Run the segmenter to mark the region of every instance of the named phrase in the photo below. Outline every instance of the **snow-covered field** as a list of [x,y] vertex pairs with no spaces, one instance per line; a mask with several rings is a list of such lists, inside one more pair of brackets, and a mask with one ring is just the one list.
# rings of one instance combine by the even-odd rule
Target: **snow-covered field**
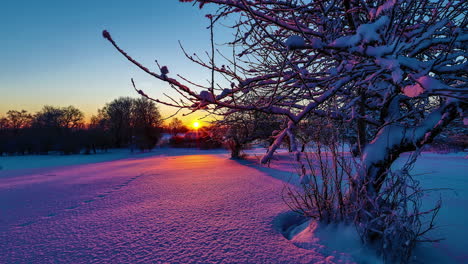
[[[224,151],[190,151],[182,149],[161,149],[147,154],[107,154],[87,156],[76,162],[45,161],[45,157],[0,157],[0,220],[0,263],[149,263],[345,263],[351,260],[346,256],[356,254],[348,251],[333,241],[347,239],[345,235],[330,237],[333,231],[318,230],[314,242],[317,248],[304,249],[295,245],[300,238],[289,240],[280,233],[294,217],[287,213],[288,209],[281,199],[281,191],[288,178],[295,175],[280,160],[270,168],[260,167],[250,161],[232,161]],[[468,180],[467,175],[468,159],[463,155],[438,155],[429,153],[422,156],[415,168],[424,186],[455,189],[442,192],[444,206],[439,217],[440,228],[436,231],[448,239],[438,244],[428,245],[417,252],[417,263],[468,263],[468,251],[465,247],[468,231],[466,227],[468,220]]]

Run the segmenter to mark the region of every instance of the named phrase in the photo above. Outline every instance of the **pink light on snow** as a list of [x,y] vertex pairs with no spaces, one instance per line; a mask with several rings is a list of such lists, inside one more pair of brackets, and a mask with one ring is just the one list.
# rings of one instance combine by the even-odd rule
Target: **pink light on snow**
[[414,97],[418,96],[424,92],[424,90],[422,86],[418,83],[417,83],[413,85],[409,85],[403,88],[403,92],[406,96],[410,97]]

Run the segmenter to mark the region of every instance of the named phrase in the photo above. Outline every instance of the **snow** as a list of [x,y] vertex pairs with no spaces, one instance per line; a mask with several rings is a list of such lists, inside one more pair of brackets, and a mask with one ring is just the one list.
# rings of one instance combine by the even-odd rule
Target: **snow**
[[401,142],[403,142],[406,137],[414,135],[413,133],[404,127],[396,125],[389,125],[379,131],[373,141],[367,144],[364,150],[363,158],[363,164],[368,168],[373,164],[385,159],[389,155],[388,151]]
[[422,76],[417,79],[415,84],[411,85],[409,85],[403,88],[403,93],[409,97],[414,97],[418,96],[424,92],[431,92],[435,90],[440,89],[449,88],[448,86],[444,84],[440,81],[432,77],[428,76]]
[[379,257],[361,246],[360,237],[353,226],[338,224],[340,225],[323,225],[315,221],[307,221],[293,229],[291,239],[292,242],[299,247],[309,249],[317,249],[321,254],[333,256],[336,261],[341,261],[347,263],[353,263],[351,262],[375,264],[383,263],[379,258]]
[[230,89],[223,89],[222,93],[217,96],[216,99],[217,100],[221,99],[232,93],[232,90]]
[[330,45],[334,47],[345,48],[354,46],[358,44],[360,40],[360,36],[358,35],[354,35],[350,36],[344,36],[337,39]]
[[200,92],[199,96],[203,101],[208,102],[213,102],[214,100],[213,94],[211,92],[207,91],[206,92],[205,90]]
[[25,262],[39,263],[50,262],[77,263],[139,263],[143,262],[174,263],[217,263],[221,262],[236,263],[319,263],[326,258],[318,253],[296,247],[271,226],[276,216],[287,209],[279,194],[284,182],[273,178],[257,169],[244,166],[235,161],[227,159],[225,154],[211,155],[157,156],[43,170],[15,177],[5,177],[0,180],[0,242],[0,263]]
[[415,83],[415,84],[405,86],[403,89],[403,92],[406,96],[411,97],[415,97],[420,95],[420,94],[424,93],[424,90],[419,83]]
[[[429,238],[444,238],[440,243],[425,243],[418,246],[415,250],[413,259],[414,263],[435,263],[439,264],[468,263],[468,252],[465,245],[468,232],[466,225],[468,221],[468,179],[465,174],[468,169],[468,153],[464,152],[445,154],[423,152],[416,163],[412,171],[413,177],[421,182],[421,186],[425,189],[433,189],[425,197],[423,201],[423,209],[427,210],[434,206],[438,198],[442,197],[442,207],[436,221],[437,228],[429,234]],[[294,244],[306,248],[315,248],[324,255],[333,253],[336,260],[340,259],[344,261],[351,256],[353,260],[357,260],[361,263],[377,263],[372,252],[365,251],[357,244],[354,231],[348,226],[334,226],[317,228],[313,222],[311,227],[300,221],[296,221],[297,227],[289,229],[286,233]],[[269,168],[263,168],[266,173],[280,179],[299,185],[296,168],[287,167],[295,156],[282,149],[274,158]],[[409,159],[410,153],[404,153],[395,163],[392,169],[398,169]],[[252,149],[249,153],[262,154]]]
[[305,41],[303,37],[298,35],[293,35],[289,37],[288,38],[285,43],[286,47],[291,50],[296,49],[303,48],[305,45]]
[[348,36],[344,36],[337,39],[331,44],[332,47],[343,48],[357,46],[360,42],[365,43],[370,43],[375,41],[379,41],[381,37],[379,33],[383,28],[387,26],[390,20],[387,16],[382,16],[377,20],[372,23],[367,24],[363,24],[358,27],[355,35]]
[[383,68],[383,69],[390,70],[391,72],[392,80],[394,84],[398,84],[402,81],[403,77],[403,72],[400,67],[398,60],[394,59],[389,59],[379,58],[375,60],[377,64]]
[[383,28],[389,24],[390,20],[387,16],[382,16],[377,20],[373,23],[360,25],[357,29],[356,33],[362,37],[363,44],[364,43],[369,43],[375,41],[379,41],[380,39],[379,31]]
[[[363,157],[363,163],[367,169],[373,165],[384,160],[390,160],[394,148],[400,144],[409,144],[410,141],[413,145],[427,137],[430,130],[438,125],[443,116],[444,109],[441,107],[428,115],[423,122],[422,122],[417,126],[408,128],[400,125],[390,124],[380,130],[372,141],[365,146]],[[447,105],[451,103],[449,99]]]
[[[464,152],[448,154],[439,154],[426,152],[422,154],[416,163],[412,173],[425,189],[435,189],[427,195],[424,200],[425,210],[433,206],[438,198],[442,198],[442,207],[436,221],[437,229],[433,232],[432,237],[445,239],[439,243],[429,244],[424,244],[421,248],[417,249],[417,259],[422,263],[468,263],[468,252],[466,246],[466,237],[468,237],[468,231],[466,224],[468,221],[468,180],[466,172],[468,171],[468,153]],[[395,168],[405,162],[409,155],[405,155],[396,161]]]
[[[293,177],[297,178],[294,168],[288,166],[292,158],[283,149],[270,168],[258,166],[256,157],[251,158],[256,162],[229,160],[227,152],[178,149],[161,149],[145,155],[129,155],[124,159],[70,166],[15,169],[11,168],[0,171],[0,263],[29,262],[37,263],[52,262],[75,263],[145,263],[149,262],[190,263],[351,263],[355,261],[373,263],[371,253],[363,252],[351,227],[341,226],[321,226],[315,223],[308,224],[298,218],[292,218],[280,195],[284,185]],[[465,263],[468,259],[468,254],[463,246],[468,233],[466,226],[468,219],[468,180],[465,174],[468,164],[465,153],[449,155],[424,153],[416,164],[414,172],[425,188],[451,188],[455,191],[442,191],[444,201],[438,223],[440,227],[437,231],[447,239],[439,243],[418,248],[417,263]],[[23,157],[8,157],[29,166]],[[429,202],[438,197],[437,192],[427,198]],[[41,160],[42,156],[29,156],[30,160]],[[99,155],[91,155],[88,162]],[[407,156],[403,156],[398,162],[403,162]]]
[[369,13],[370,13],[370,15],[371,19],[375,19],[374,18],[379,16],[384,12],[388,10],[391,10],[396,3],[396,0],[388,0],[385,2],[377,8],[372,8]]
[[445,88],[450,89],[450,87],[444,84],[440,81],[432,77],[428,76],[421,76],[423,77],[419,77],[417,81],[419,83],[423,86],[426,91],[431,92],[438,89],[442,89]]
[[[198,153],[198,149],[190,149],[182,148],[172,149],[161,147],[163,148],[156,148],[148,152],[142,152],[135,149],[133,153],[128,149],[111,149],[106,152],[98,152],[97,154],[85,155],[64,155],[60,154],[38,155],[12,156],[0,156],[0,178],[15,176],[21,174],[40,172],[41,169],[95,163],[106,162],[123,159],[138,159],[138,158],[161,155],[188,155]],[[205,153],[211,153],[215,154],[224,152],[224,150],[206,150]],[[171,135],[167,134],[163,134],[162,141],[168,141]]]
[[0,167],[1,165],[0,175],[6,175],[1,171],[10,170],[14,170],[26,168],[29,169],[57,166],[65,166],[99,162],[110,161],[139,155],[132,154],[128,149],[113,149],[106,152],[98,152],[97,154],[87,155],[63,155],[59,154],[39,155],[30,156],[32,155],[18,156],[0,156]]
[[162,66],[160,70],[161,71],[161,75],[167,75],[169,72],[168,68],[166,67],[168,66]]

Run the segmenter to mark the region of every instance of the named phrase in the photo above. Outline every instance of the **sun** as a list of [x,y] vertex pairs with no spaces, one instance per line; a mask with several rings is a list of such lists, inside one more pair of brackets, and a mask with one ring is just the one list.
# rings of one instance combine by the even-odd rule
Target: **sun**
[[198,121],[194,121],[196,122],[193,122],[192,126],[194,127],[192,128],[198,129],[200,127],[200,123]]

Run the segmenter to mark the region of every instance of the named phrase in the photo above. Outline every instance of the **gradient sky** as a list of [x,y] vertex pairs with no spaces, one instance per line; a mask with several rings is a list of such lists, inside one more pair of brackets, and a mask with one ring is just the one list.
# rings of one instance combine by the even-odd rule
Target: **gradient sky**
[[[131,87],[130,78],[134,78],[138,87],[154,97],[162,97],[163,91],[172,95],[170,88],[162,82],[154,79],[142,72],[120,55],[101,35],[102,29],[107,29],[119,45],[132,56],[147,66],[156,70],[155,58],[163,65],[167,65],[172,76],[178,73],[205,84],[209,76],[208,72],[186,60],[179,47],[178,40],[182,41],[185,48],[191,53],[196,52],[203,55],[204,51],[210,49],[209,30],[206,29],[210,21],[203,15],[214,9],[209,7],[201,9],[188,3],[181,3],[177,0],[144,0],[139,1],[117,0],[86,0],[74,1],[52,0],[37,1],[33,0],[2,1],[0,12],[0,81],[0,116],[12,109],[17,110],[23,109],[33,112],[40,110],[43,105],[65,106],[73,105],[84,111],[87,119],[106,103],[121,96],[138,97]],[[220,43],[229,38],[228,33],[221,30],[216,33],[216,41]],[[176,110],[160,106],[163,115],[167,116]],[[194,119],[200,114],[185,118],[186,123]]]

